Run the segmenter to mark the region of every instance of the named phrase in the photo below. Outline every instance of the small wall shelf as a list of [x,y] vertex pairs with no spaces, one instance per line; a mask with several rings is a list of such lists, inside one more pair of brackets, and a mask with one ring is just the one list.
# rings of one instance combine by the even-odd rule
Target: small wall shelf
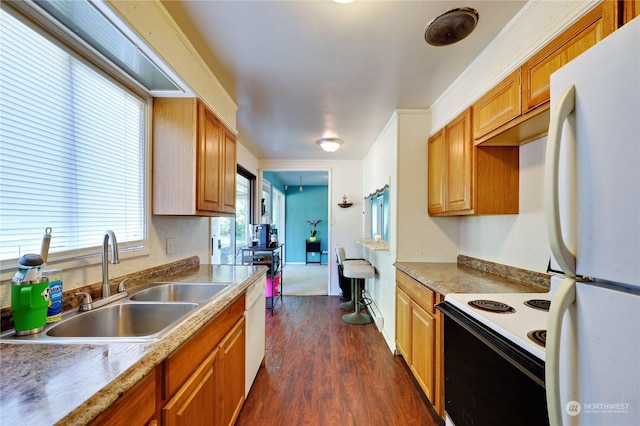
[[348,208],[352,206],[354,204],[352,203],[346,202],[348,203],[342,202],[344,203],[338,203],[338,206],[342,208]]

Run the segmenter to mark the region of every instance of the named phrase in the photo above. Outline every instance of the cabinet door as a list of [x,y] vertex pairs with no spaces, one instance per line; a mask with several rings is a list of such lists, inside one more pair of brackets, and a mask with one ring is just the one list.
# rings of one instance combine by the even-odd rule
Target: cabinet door
[[472,105],[472,109],[474,132],[473,137],[478,138],[486,134],[520,115],[521,111],[521,106],[520,69],[518,69],[493,88]]
[[219,425],[233,425],[235,422],[244,402],[245,380],[245,319],[242,317],[220,343],[219,347],[220,359],[220,372],[216,390],[216,398],[218,402],[217,406],[221,407],[220,418]]
[[223,160],[222,183],[221,189],[223,193],[222,198],[223,204],[222,211],[226,213],[235,213],[236,193],[236,176],[237,172],[236,143],[236,139],[235,135],[225,128],[223,138]]
[[404,357],[407,363],[409,363],[411,359],[410,335],[411,331],[410,327],[411,313],[411,309],[409,296],[404,293],[400,288],[396,287],[396,328],[395,332],[397,349]]
[[443,128],[428,140],[428,213],[431,214],[441,213],[445,211],[445,192],[446,170],[445,139],[445,133]]
[[412,328],[411,339],[411,361],[410,365],[416,379],[419,383],[430,401],[434,401],[435,350],[434,345],[435,341],[434,320],[432,316],[414,302],[411,306],[411,324]]
[[222,126],[218,119],[207,109],[200,103],[198,105],[198,129],[197,174],[197,210],[210,211],[222,211],[221,173],[222,139]]
[[447,157],[446,164],[446,199],[445,212],[460,212],[467,211],[471,213],[472,206],[473,186],[473,147],[470,128],[471,124],[471,110],[469,108],[445,127],[445,152]]
[[215,399],[214,395],[215,389],[215,373],[218,354],[218,349],[215,349],[203,362],[200,366],[164,407],[162,413],[164,426],[198,426],[213,425],[216,412],[214,403]]
[[552,73],[593,46],[611,32],[611,26],[602,20],[602,6],[598,5],[559,36],[526,61],[522,68],[522,96],[523,102],[522,111],[526,112],[550,100],[550,77]]

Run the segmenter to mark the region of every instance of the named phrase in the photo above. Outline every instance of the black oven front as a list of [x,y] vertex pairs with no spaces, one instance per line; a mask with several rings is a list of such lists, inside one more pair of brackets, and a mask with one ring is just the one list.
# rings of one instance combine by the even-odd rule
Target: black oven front
[[436,306],[444,315],[445,412],[455,426],[527,426],[543,426],[549,424],[546,401],[544,381],[544,362],[518,346],[490,328],[479,322],[451,304],[445,302]]

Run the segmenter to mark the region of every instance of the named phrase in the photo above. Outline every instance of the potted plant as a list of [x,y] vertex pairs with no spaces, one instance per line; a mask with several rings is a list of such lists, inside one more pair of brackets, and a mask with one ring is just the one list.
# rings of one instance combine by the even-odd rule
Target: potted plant
[[317,229],[317,224],[321,222],[321,221],[322,220],[319,219],[315,220],[307,220],[306,222],[310,224],[310,236],[309,241],[311,242],[315,242],[316,240]]

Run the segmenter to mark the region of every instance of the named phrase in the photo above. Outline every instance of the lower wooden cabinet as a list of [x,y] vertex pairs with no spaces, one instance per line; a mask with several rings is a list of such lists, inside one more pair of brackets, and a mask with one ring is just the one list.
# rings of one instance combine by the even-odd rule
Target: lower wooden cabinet
[[442,296],[437,294],[402,272],[396,271],[396,340],[397,352],[403,356],[416,380],[438,414],[444,417],[444,377],[442,320],[440,312],[434,309],[435,303],[442,301]]
[[92,422],[92,425],[120,425],[133,426],[137,425],[190,426],[226,426],[234,424],[244,403],[245,397],[245,295],[242,294],[226,308],[171,354],[150,373],[108,409]]
[[106,411],[90,423],[94,426],[99,425],[109,426],[122,425],[153,425],[155,421],[156,403],[156,370],[153,370],[132,388],[121,397]]
[[233,425],[237,418],[243,405],[245,398],[245,319],[243,316],[222,341],[219,345],[219,363],[220,371],[217,376],[216,389],[216,397],[217,401],[216,406],[220,408],[220,425]]
[[166,426],[196,426],[219,425],[234,425],[244,402],[245,332],[245,320],[243,315],[233,327],[182,386],[162,408],[162,424]]
[[201,365],[163,408],[162,412],[163,424],[167,426],[188,426],[211,425],[213,420],[219,410],[214,403],[215,397],[215,378],[218,365],[218,355],[219,351],[217,348]]

